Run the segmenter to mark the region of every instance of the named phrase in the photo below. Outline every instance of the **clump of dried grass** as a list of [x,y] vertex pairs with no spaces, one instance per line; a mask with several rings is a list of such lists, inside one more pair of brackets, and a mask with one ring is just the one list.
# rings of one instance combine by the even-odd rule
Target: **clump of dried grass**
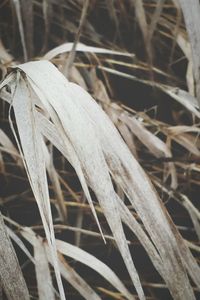
[[[9,246],[1,247],[5,258],[1,274],[4,291],[9,299],[29,299],[28,292],[40,299],[55,299],[59,296],[52,278],[50,263],[53,267],[60,297],[63,300],[69,293],[62,281],[61,276],[67,280],[85,299],[100,299],[102,294],[114,299],[126,298],[135,300],[135,292],[141,300],[147,297],[162,299],[153,291],[168,289],[173,299],[194,299],[200,285],[198,261],[200,229],[200,216],[195,200],[190,195],[192,190],[198,190],[199,159],[198,126],[199,113],[198,104],[198,71],[191,73],[193,65],[198,66],[198,55],[192,37],[191,22],[196,20],[192,15],[199,11],[194,9],[188,17],[186,1],[174,2],[161,1],[155,2],[130,1],[127,6],[121,2],[110,5],[100,2],[96,6],[96,11],[108,11],[108,18],[112,20],[116,34],[116,43],[111,43],[107,35],[100,37],[96,31],[96,23],[85,17],[90,13],[92,8],[87,2],[83,8],[78,1],[61,3],[60,10],[53,12],[57,5],[54,1],[35,2],[26,11],[26,3],[22,1],[13,1],[21,39],[24,61],[33,56],[34,19],[42,16],[45,26],[45,38],[42,50],[48,47],[48,39],[51,26],[67,26],[69,34],[75,32],[75,23],[79,24],[79,33],[74,35],[75,43],[66,43],[48,52],[36,62],[18,65],[1,44],[0,56],[2,60],[1,69],[4,78],[8,66],[14,66],[1,84],[1,97],[8,112],[6,116],[12,130],[13,135],[0,131],[2,177],[8,177],[8,167],[24,175],[24,167],[33,193],[39,209],[46,238],[36,233],[35,220],[32,228],[19,224],[4,214],[8,233],[12,239],[35,266],[37,289],[36,293],[27,288],[3,222],[1,222],[1,243]],[[115,103],[112,99],[114,90],[112,83],[112,77],[135,82],[159,91],[174,100],[171,110],[173,122],[168,124],[152,115],[149,111],[140,112],[122,103]],[[79,248],[83,235],[101,237],[105,240],[114,240],[129,274],[135,290],[131,293],[120,278],[109,267],[97,258],[98,254],[92,245],[92,255]],[[131,15],[127,8],[135,12],[136,21],[142,33],[147,56],[147,63],[136,59],[128,46],[125,51],[120,30],[125,29]],[[131,233],[127,233],[127,226],[145,250],[153,265],[152,272],[160,276],[157,283],[147,280],[140,272],[144,266],[135,267],[132,249]],[[102,283],[88,284],[88,278],[80,275],[78,271],[63,256],[67,256],[86,265],[100,274],[110,284],[103,289]],[[166,38],[171,40],[170,58],[168,72],[156,63],[155,58],[158,50],[154,43],[154,36],[167,48]],[[173,56],[185,54],[188,65],[186,74],[180,79],[170,67],[174,65]],[[55,237],[55,232],[73,231],[77,245],[73,245],[71,240],[61,240]],[[26,189],[19,195],[4,196],[3,206],[25,193],[25,201],[35,201],[32,197],[26,197]],[[182,7],[191,42],[192,51],[181,19]],[[180,219],[175,215],[181,208],[186,224],[178,225]],[[9,259],[16,265],[17,272],[10,273]],[[92,42],[95,47],[79,43],[79,38]],[[70,178],[75,172],[79,180],[75,185]],[[74,214],[72,208],[76,208],[76,222],[69,221]],[[73,22],[64,16],[69,12],[74,16]],[[181,119],[181,114],[191,120],[185,124]],[[27,249],[29,242],[32,246],[34,255]],[[97,225],[95,230],[90,228],[93,220]],[[85,90],[89,90],[99,105],[92,98]],[[67,167],[64,158],[69,162],[73,169]],[[58,38],[54,33],[50,38],[54,41]],[[93,215],[94,220],[89,216],[89,207]],[[193,225],[188,226],[188,215]],[[50,60],[58,67],[56,68],[46,60]],[[194,231],[191,239],[189,235],[190,229]],[[22,284],[9,284],[21,280]],[[158,191],[159,197],[152,184],[151,180]],[[105,218],[109,228],[104,226]],[[173,222],[169,215],[167,209],[173,217]],[[177,14],[176,21],[171,17]],[[138,162],[143,165],[145,173]],[[81,187],[85,196],[79,191]],[[56,210],[52,215],[52,207]],[[69,82],[61,73],[68,77]],[[193,257],[191,250],[196,252]],[[119,292],[114,292],[113,287]]]

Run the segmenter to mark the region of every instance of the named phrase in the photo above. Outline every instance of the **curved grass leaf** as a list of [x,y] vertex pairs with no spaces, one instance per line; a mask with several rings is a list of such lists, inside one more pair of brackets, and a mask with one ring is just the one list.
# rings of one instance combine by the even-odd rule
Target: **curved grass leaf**
[[70,257],[84,264],[93,269],[106,279],[109,282],[118,290],[129,300],[133,300],[134,298],[128,291],[123,284],[115,274],[109,267],[92,255],[81,249],[77,247],[65,242],[60,240],[56,240],[56,243],[58,251],[62,253],[62,254]]
[[[119,55],[124,56],[131,57],[135,56],[132,54],[127,52],[123,52],[111,50],[104,48],[88,46],[84,44],[80,43],[79,42],[76,46],[76,47],[75,51],[92,53],[101,54]],[[56,56],[60,54],[70,52],[73,46],[73,43],[66,43],[64,44],[59,46],[53,49],[44,55],[43,59],[48,60],[50,60]]]

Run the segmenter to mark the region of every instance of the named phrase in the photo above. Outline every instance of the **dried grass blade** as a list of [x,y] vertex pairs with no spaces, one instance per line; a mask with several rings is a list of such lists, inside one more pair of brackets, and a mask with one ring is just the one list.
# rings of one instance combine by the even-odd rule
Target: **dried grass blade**
[[[142,123],[135,118],[127,115],[128,114],[122,113],[121,113],[119,117],[130,129],[134,135],[136,135],[139,140],[148,148],[151,153],[157,157],[173,157],[169,148],[163,141],[146,129]],[[173,163],[168,163],[169,173],[170,171],[171,177],[171,188],[176,189],[178,184],[177,181],[177,176],[175,166]]]
[[[44,61],[40,62],[33,62],[19,66],[27,75],[28,83],[33,87],[43,106],[49,113],[53,123],[58,124],[58,116],[62,125],[64,134],[70,142],[68,144],[74,151],[83,171],[88,184],[94,191],[107,219],[127,268],[134,283],[140,299],[145,299],[139,279],[131,258],[124,234],[121,222],[121,214],[119,210],[118,199],[113,187],[109,173],[111,173],[116,182],[121,186],[141,219],[159,254],[163,263],[162,267],[164,270],[164,278],[174,299],[194,299],[194,295],[184,267],[186,266],[191,276],[197,285],[199,282],[198,275],[200,272],[198,266],[169,217],[166,211],[148,178],[138,163],[133,157],[114,126],[106,115],[89,95],[89,94],[75,84],[69,83],[63,75],[50,63]],[[71,158],[75,155],[72,151]],[[52,110],[55,111],[53,115]]]
[[55,298],[52,281],[50,271],[48,260],[46,253],[46,252],[42,238],[38,237],[35,241],[34,248],[35,268],[36,272],[37,286],[38,290],[39,300],[55,300]]
[[46,167],[51,181],[53,186],[54,191],[58,205],[58,209],[62,222],[66,222],[67,218],[67,211],[65,203],[63,194],[60,183],[59,179],[59,175],[56,170],[53,163],[53,159],[52,154],[48,149],[44,141],[42,144],[43,145],[44,153],[46,160]]
[[44,40],[43,45],[43,50],[46,50],[48,40],[50,31],[50,27],[52,16],[52,12],[53,12],[52,8],[52,4],[51,2],[47,0],[43,0],[42,3],[43,14],[44,18],[45,28]]
[[200,48],[200,5],[198,0],[193,0],[191,4],[188,0],[178,0],[180,1],[180,5],[182,9],[185,21],[186,27],[188,33],[191,46],[192,50],[193,67],[194,77],[196,90],[196,94],[198,101],[200,107],[200,54],[199,56]]
[[[55,300],[54,293],[53,289],[54,290],[52,282],[51,277],[50,271],[46,254],[44,245],[43,240],[39,235],[36,240],[35,238],[33,242],[33,237],[32,236],[30,240],[27,241],[32,241],[32,244],[34,248],[34,259],[20,238],[8,227],[6,227],[9,235],[14,241],[21,249],[31,261],[35,266],[36,272],[37,286],[38,288],[39,300],[45,299]],[[21,232],[27,232],[27,228],[25,227],[20,227]],[[28,233],[32,232],[29,229]],[[13,225],[17,225],[19,224],[15,224]]]
[[146,17],[145,10],[144,11],[143,1],[141,0],[133,0],[134,5],[135,9],[136,16],[141,30],[143,35],[144,40],[145,44],[147,42],[148,28]]
[[[92,53],[101,54],[119,55],[123,56],[132,57],[135,55],[127,52],[123,52],[111,50],[104,48],[88,46],[84,44],[80,43],[79,42],[76,46],[76,51]],[[73,46],[73,43],[66,43],[53,49],[44,55],[43,59],[47,60],[51,60],[53,58],[58,55],[66,52],[70,52]]]
[[101,298],[99,296],[75,270],[64,260],[60,254],[59,264],[60,270],[60,271],[63,277],[81,294],[86,300],[91,299],[97,300],[101,300]]
[[2,215],[0,213],[0,245],[1,243],[0,252],[0,281],[5,293],[9,300],[28,300],[30,299],[28,290],[18,261],[17,258],[16,254],[13,247],[8,235],[6,228],[3,221]]
[[148,43],[150,43],[152,39],[154,33],[156,29],[157,24],[162,12],[165,0],[158,0],[156,3],[156,7],[154,12],[152,16],[151,22],[148,29]]
[[33,0],[28,0],[30,1],[25,0],[21,0],[22,18],[23,16],[25,31],[25,35],[27,50],[27,55],[29,60],[33,55],[34,50],[33,47],[33,35],[34,27],[33,20],[34,16],[33,5]]
[[98,68],[112,74],[142,83],[147,85],[156,87],[157,88],[167,94],[182,105],[189,111],[199,118],[200,118],[200,113],[197,108],[198,108],[198,103],[197,99],[187,92],[181,89],[168,86],[158,83],[145,80],[143,80],[133,75],[106,67],[102,66],[98,66]]
[[72,258],[84,264],[93,269],[97,272],[102,276],[110,283],[128,299],[133,300],[134,298],[128,291],[125,287],[124,285],[110,268],[102,262],[92,255],[81,249],[66,242],[60,240],[56,240],[57,248],[62,254]]
[[1,150],[6,152],[10,154],[17,163],[18,165],[22,166],[22,163],[21,158],[18,151],[17,150],[10,139],[9,138],[5,133],[4,131],[0,129],[0,144],[2,145],[2,149]]
[[97,223],[100,232],[104,241],[105,243],[105,241],[97,215],[91,198],[90,193],[87,186],[81,166],[81,164],[73,147],[70,141],[63,131],[63,127],[57,127],[51,122],[42,115],[40,113],[36,113],[37,117],[38,123],[41,129],[42,134],[51,141],[51,142],[63,155],[70,163],[74,168],[77,174],[81,184],[84,192],[89,203],[94,217]]
[[83,7],[79,23],[79,26],[77,32],[75,36],[74,42],[72,48],[70,52],[67,61],[66,59],[66,64],[64,64],[63,69],[63,73],[68,79],[69,77],[70,71],[74,61],[75,60],[76,50],[77,45],[80,38],[82,28],[85,22],[87,15],[87,13],[89,6],[90,3],[89,0],[85,0],[83,4]]
[[[96,293],[84,280],[74,269],[70,267],[64,259],[60,253],[59,258],[59,269],[63,277],[64,278],[83,296],[86,300],[91,299],[97,300],[101,300],[101,299]],[[21,233],[23,237],[35,247],[37,243],[37,238],[34,232],[29,228],[24,227],[22,228],[21,229]],[[46,254],[50,263],[53,265],[53,262],[50,249],[47,243],[44,243]]]
[[[37,123],[35,118],[34,103],[32,102],[31,89],[28,89],[27,82],[21,77],[18,82],[16,86],[15,92],[12,103],[14,110],[21,146],[18,141],[18,145],[22,155],[29,180],[31,186],[40,211],[41,216],[45,231],[52,253],[57,281],[61,297],[61,299],[65,299],[63,288],[58,266],[57,260],[57,256],[51,212],[48,189],[46,172],[45,159],[42,144],[42,137]],[[15,135],[17,142],[18,140],[16,133]]]
[[180,241],[180,237],[175,227],[172,223],[166,211],[160,201],[147,176],[128,150],[126,146],[122,141],[118,133],[111,123],[107,116],[101,112],[99,107],[97,105],[86,92],[75,84],[71,84],[74,89],[74,97],[84,108],[88,113],[90,117],[93,121],[98,135],[111,172],[116,181],[120,184],[126,194],[142,220],[146,229],[150,235],[165,264],[165,279],[174,298],[184,297],[185,299],[194,298],[192,290],[186,273],[183,266],[184,257],[180,253],[179,245]]
[[11,239],[17,244],[30,260],[32,262],[35,264],[35,261],[31,254],[24,244],[21,240],[16,234],[15,232],[10,229],[10,228],[6,226],[7,231]]
[[2,63],[11,63],[13,59],[13,58],[5,48],[3,43],[1,39],[0,40],[0,57],[2,61]]
[[199,118],[200,118],[200,113],[198,109],[198,103],[196,98],[191,95],[187,92],[178,88],[172,88],[161,86],[161,90],[162,90],[167,94],[177,101],[182,105],[189,111]]
[[19,0],[12,0],[15,7],[18,23],[20,36],[21,40],[22,48],[23,49],[24,61],[26,62],[28,59],[27,49],[25,40],[24,29],[22,20],[21,9]]
[[[82,168],[104,211],[106,218],[116,240],[118,246],[130,275],[138,293],[140,299],[144,299],[144,294],[141,285],[139,277],[133,263],[123,230],[116,200],[116,196],[109,173],[105,159],[98,140],[92,123],[85,110],[75,101],[72,85],[68,83],[65,77],[51,64],[46,61],[43,61],[38,63],[34,62],[18,66],[27,74],[30,83],[34,87],[33,83],[40,88],[40,99],[43,103],[44,107],[52,106],[59,117],[66,134],[76,151],[78,157],[81,163]],[[41,93],[43,93],[44,97],[41,97]],[[72,114],[74,118],[70,118]],[[51,82],[51,87],[48,83]]]

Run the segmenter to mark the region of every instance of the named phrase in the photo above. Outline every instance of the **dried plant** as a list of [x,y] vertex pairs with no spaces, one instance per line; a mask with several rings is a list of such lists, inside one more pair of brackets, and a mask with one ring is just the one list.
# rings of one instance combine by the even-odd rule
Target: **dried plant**
[[[0,176],[10,190],[2,187],[1,198],[2,213],[0,225],[1,248],[0,253],[2,298],[9,299],[98,299],[197,299],[200,294],[199,242],[200,236],[200,216],[197,196],[199,185],[200,162],[198,64],[198,30],[199,2],[195,1],[190,12],[187,1],[114,1],[110,4],[105,1],[59,1],[30,1],[30,7],[26,1],[12,0],[2,4],[2,10],[12,11],[12,25],[6,18],[1,22],[2,29],[7,25],[8,35],[2,35],[0,50],[2,80],[0,86],[1,107],[0,150]],[[99,25],[101,13],[106,24],[110,24],[110,32],[101,32]],[[11,43],[17,30],[13,23],[18,24],[18,35],[20,44]],[[35,200],[41,216],[32,217]],[[146,95],[140,101],[141,90],[146,90]],[[121,268],[113,262],[117,255]],[[123,34],[124,30],[128,34],[129,44]],[[31,220],[26,219],[27,208]],[[15,205],[20,213],[14,214]],[[38,23],[43,36],[38,31]]]

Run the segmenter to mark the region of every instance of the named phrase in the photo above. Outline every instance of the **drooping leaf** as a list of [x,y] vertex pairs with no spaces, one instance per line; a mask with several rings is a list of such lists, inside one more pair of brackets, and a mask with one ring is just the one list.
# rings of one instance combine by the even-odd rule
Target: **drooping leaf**
[[[167,285],[174,299],[194,299],[193,292],[187,275],[186,268],[195,283],[199,286],[200,271],[198,266],[170,218],[153,187],[149,179],[136,160],[127,148],[113,124],[102,110],[95,102],[86,91],[74,84],[68,82],[64,76],[51,64],[46,61],[34,62],[18,66],[26,75],[24,80],[19,72],[20,79],[15,92],[13,104],[14,110],[19,117],[19,107],[24,106],[27,110],[21,112],[35,122],[31,125],[24,120],[24,126],[28,127],[29,134],[39,145],[45,131],[36,120],[38,114],[36,106],[30,101],[31,110],[26,108],[27,104],[19,100],[18,105],[14,104],[20,96],[17,92],[18,85],[22,91],[33,90],[37,99],[37,105],[50,116],[51,121],[45,121],[46,135],[53,136],[52,130],[61,130],[64,143],[54,136],[51,141],[55,146],[62,149],[75,169],[81,182],[92,188],[101,206],[136,289],[140,299],[144,299],[143,291],[129,251],[123,230],[122,223],[126,220],[128,226],[130,226],[131,215],[123,216],[120,210],[119,200],[112,183],[111,176],[124,191],[143,223],[153,243],[149,243],[148,239],[143,244],[151,254],[151,258]],[[40,207],[42,202],[38,200],[38,186],[42,181],[45,188],[45,194],[47,188],[46,177],[43,153],[38,149],[37,155],[42,157],[40,163],[43,167],[43,172],[40,176],[36,186],[32,184],[35,175],[29,177]],[[30,153],[25,158],[30,171],[32,167]],[[31,151],[28,144],[24,145],[24,137],[20,136],[23,152],[25,147]],[[48,239],[48,224],[44,215],[43,219]],[[42,210],[41,216],[48,210],[45,206]],[[20,125],[22,120],[17,120]],[[33,145],[37,150],[37,145]]]
[[34,102],[32,102],[31,93],[31,89],[28,89],[25,80],[21,77],[16,87],[14,97],[12,103],[14,109],[17,126],[20,139],[20,144],[17,137],[15,134],[18,145],[24,161],[25,166],[29,180],[31,186],[39,208],[44,227],[48,241],[51,247],[53,260],[54,262],[56,275],[61,296],[62,299],[66,299],[64,293],[60,276],[59,270],[56,266],[57,264],[56,251],[54,239],[54,233],[53,229],[50,205],[49,196],[46,173],[45,158],[42,145],[42,137],[35,119]]

